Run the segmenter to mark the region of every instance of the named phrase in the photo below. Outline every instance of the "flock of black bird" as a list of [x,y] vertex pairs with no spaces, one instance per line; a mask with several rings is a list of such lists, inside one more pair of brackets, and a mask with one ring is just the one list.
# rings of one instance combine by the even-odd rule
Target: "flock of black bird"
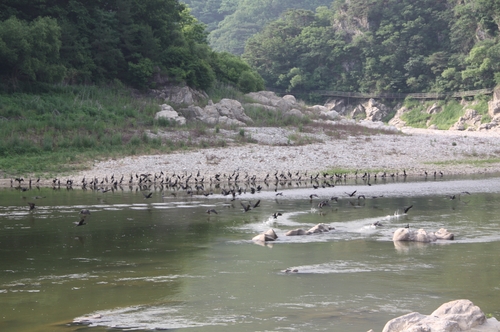
[[[174,173],[169,176],[162,171],[159,173],[153,173],[130,174],[127,178],[122,174],[119,179],[113,175],[101,178],[95,177],[88,179],[85,177],[78,182],[70,178],[63,180],[56,177],[49,181],[50,185],[55,188],[79,186],[83,189],[100,190],[111,190],[116,189],[121,186],[131,185],[137,185],[141,187],[147,187],[152,185],[176,189],[193,190],[204,190],[206,184],[218,186],[225,183],[229,185],[241,183],[250,184],[254,185],[250,190],[258,191],[263,188],[254,184],[259,183],[264,183],[268,188],[270,183],[274,183],[276,187],[280,184],[290,183],[295,182],[298,186],[303,182],[310,181],[314,189],[321,187],[331,187],[340,182],[345,181],[349,178],[360,179],[364,181],[366,185],[371,185],[370,181],[376,182],[379,179],[385,180],[390,179],[394,180],[401,178],[405,179],[407,176],[406,169],[402,173],[390,173],[384,172],[381,174],[376,173],[372,174],[365,172],[362,176],[356,171],[353,176],[347,173],[339,173],[319,172],[312,174],[298,172],[293,173],[289,171],[275,171],[274,174],[269,173],[262,179],[258,179],[256,175],[251,176],[246,172],[243,176],[239,171],[235,171],[231,174],[217,173],[213,176],[207,177],[200,175],[199,170],[196,175],[184,173],[185,174],[178,174]],[[17,182],[16,188],[23,190],[27,190],[47,182],[39,178],[35,179],[30,178],[26,181],[23,177],[11,178],[11,188]],[[442,177],[444,173],[435,171],[433,174],[433,178]],[[423,176],[427,179],[428,173],[424,172]]]
[[[406,169],[401,173],[393,173],[389,174],[385,172],[372,174],[366,172],[362,175],[355,171],[354,175],[345,173],[341,174],[337,173],[317,172],[312,174],[296,172],[280,172],[268,173],[264,178],[259,180],[256,175],[251,176],[247,173],[243,174],[235,170],[232,174],[218,173],[210,177],[202,176],[199,171],[194,175],[185,173],[181,174],[172,173],[170,176],[163,172],[151,174],[152,173],[131,174],[126,179],[123,174],[118,178],[113,175],[101,178],[95,177],[88,179],[84,177],[78,182],[72,179],[63,180],[59,178],[54,178],[49,182],[54,191],[63,188],[70,190],[77,186],[84,190],[91,190],[103,193],[118,190],[123,190],[123,186],[128,186],[130,190],[141,191],[145,199],[153,198],[153,190],[159,189],[163,198],[169,197],[164,194],[164,190],[170,191],[170,196],[176,196],[180,193],[187,195],[202,195],[207,196],[212,195],[214,191],[219,192],[224,196],[230,196],[232,201],[236,200],[236,196],[248,193],[254,194],[264,189],[269,189],[273,186],[277,196],[282,196],[284,192],[278,192],[278,188],[310,186],[314,189],[334,187],[340,184],[345,184],[349,178],[357,185],[359,180],[370,186],[372,182],[402,179],[405,180],[407,176]],[[11,180],[11,186],[22,191],[33,190],[33,186],[40,188],[41,178],[34,180],[30,178],[24,186],[25,179],[20,177]],[[245,213],[256,208],[260,205],[260,199],[255,203],[247,203],[239,202]],[[86,225],[86,219],[90,214],[90,210],[82,210],[80,214],[80,221],[74,223],[78,226]],[[320,210],[326,206],[330,206],[331,201],[338,201],[338,197],[331,197],[330,199],[320,201],[317,206]],[[357,190],[345,194],[350,198],[356,198]],[[207,209],[206,214],[219,214],[215,209]],[[442,172],[433,172],[433,178],[444,176]],[[30,212],[35,209],[35,203],[28,202]],[[312,193],[309,197],[311,204],[318,195]],[[447,196],[451,199],[459,198],[461,194]],[[357,195],[357,200],[366,199],[365,195]],[[274,213],[272,217],[276,218],[282,213]],[[424,172],[423,177],[428,178],[428,173]],[[405,208],[405,213],[413,206]],[[374,199],[382,196],[370,196]],[[16,181],[17,186],[13,186]],[[35,195],[35,199],[40,197]]]

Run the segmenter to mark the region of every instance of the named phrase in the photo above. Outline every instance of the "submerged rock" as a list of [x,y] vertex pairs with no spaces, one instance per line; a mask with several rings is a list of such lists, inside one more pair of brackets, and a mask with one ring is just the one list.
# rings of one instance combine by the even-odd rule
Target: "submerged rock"
[[262,242],[275,241],[278,237],[274,231],[273,229],[269,229],[269,230],[256,236],[252,238],[253,241],[258,242]]
[[290,236],[307,235],[316,234],[330,231],[336,229],[334,228],[322,223],[321,223],[314,226],[308,230],[306,231],[300,228],[292,230],[289,231],[285,233],[286,236]]

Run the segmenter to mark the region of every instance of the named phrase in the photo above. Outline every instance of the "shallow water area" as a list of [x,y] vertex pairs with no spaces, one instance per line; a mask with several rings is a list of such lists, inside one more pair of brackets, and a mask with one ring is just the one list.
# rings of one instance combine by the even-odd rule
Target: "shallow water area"
[[[250,194],[251,185],[239,184],[244,190],[233,199],[214,187],[214,195],[204,196],[152,186],[148,190],[154,194],[147,200],[137,187],[115,188],[107,192],[64,188],[32,188],[26,191],[10,188],[0,189],[0,310],[0,331],[87,331],[175,329],[185,331],[276,331],[284,330],[301,331],[380,331],[389,319],[414,311],[428,315],[444,302],[464,298],[469,299],[486,313],[500,318],[500,256],[500,207],[500,178],[451,179],[444,177],[422,181],[372,180],[370,187],[363,180],[342,182],[314,189],[311,183],[286,183]],[[399,227],[432,231],[444,228],[455,234],[455,240],[430,243],[393,243],[392,234]],[[326,233],[298,236],[284,236],[288,230],[299,228],[306,230],[320,222],[335,228]],[[273,227],[279,238],[275,241],[260,245],[251,241],[252,237]],[[81,209],[90,209],[83,226],[74,225],[82,218]],[[260,200],[257,206],[244,213],[243,205],[255,205]],[[35,202],[36,208],[30,212],[27,202]],[[328,205],[318,208],[318,202],[328,200]],[[271,215],[276,212],[282,213],[276,219]],[[206,213],[213,208],[217,213]]]

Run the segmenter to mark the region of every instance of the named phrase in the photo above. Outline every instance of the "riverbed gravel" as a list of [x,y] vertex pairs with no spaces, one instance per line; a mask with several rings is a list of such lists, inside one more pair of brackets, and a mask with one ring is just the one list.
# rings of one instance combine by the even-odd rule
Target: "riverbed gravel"
[[251,134],[256,143],[218,148],[211,148],[160,155],[133,156],[114,160],[109,160],[95,163],[90,170],[78,173],[76,177],[102,177],[111,175],[128,177],[132,174],[151,173],[198,175],[208,178],[220,174],[230,175],[236,172],[262,179],[269,173],[272,178],[276,171],[303,175],[326,171],[341,173],[349,171],[371,172],[381,174],[401,174],[405,172],[409,176],[419,176],[438,174],[456,174],[494,173],[500,171],[500,132],[449,131],[403,128],[400,134],[355,135],[339,139],[322,134],[313,136],[315,140],[311,143],[297,146],[289,145],[284,140],[292,134],[291,129],[277,128],[247,128],[246,132]]
[[[483,174],[500,172],[500,132],[492,131],[452,131],[406,128],[400,129],[398,133],[360,134],[342,137],[330,136],[321,131],[300,134],[296,128],[255,127],[245,129],[246,135],[251,135],[253,143],[239,144],[229,144],[225,147],[216,147],[157,155],[140,155],[94,162],[89,169],[78,173],[59,176],[62,184],[68,179],[72,179],[78,184],[82,178],[91,179],[96,177],[101,180],[114,174],[116,180],[123,175],[126,183],[131,175],[141,174],[188,175],[203,177],[207,179],[212,178],[217,174],[228,176],[239,172],[241,179],[247,175],[261,181],[269,174],[272,180],[276,172],[304,178],[322,172],[350,174],[368,172],[372,174],[402,175],[406,173],[410,177],[434,176],[434,174],[459,175]],[[301,145],[290,145],[290,137],[297,139],[297,135],[303,135]],[[7,187],[10,183],[10,179],[3,179],[2,184]],[[51,184],[51,179],[41,180],[45,184]]]

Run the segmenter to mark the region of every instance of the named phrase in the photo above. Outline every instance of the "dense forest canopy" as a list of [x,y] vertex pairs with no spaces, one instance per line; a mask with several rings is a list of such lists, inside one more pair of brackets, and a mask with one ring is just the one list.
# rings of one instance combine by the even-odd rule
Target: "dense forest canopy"
[[203,89],[210,87],[217,80],[236,85],[245,92],[264,88],[262,78],[237,56],[225,53],[216,53],[208,45],[206,27],[192,16],[186,6],[175,0],[35,0],[5,0],[0,3],[0,78],[3,89],[11,89],[24,82],[40,82],[93,83],[119,81],[141,88],[152,87],[154,77],[161,77],[176,83],[184,82],[193,87]]
[[243,57],[265,78],[268,88],[305,93],[320,89],[369,92],[403,92],[450,91],[489,88],[500,83],[500,2],[495,0],[338,0],[330,7],[318,7],[315,11],[291,10],[248,40]]
[[492,87],[500,83],[500,2],[496,0],[208,0],[92,0],[4,0],[0,4],[0,87],[11,89],[24,82],[95,83],[117,81],[140,88],[153,87],[159,77],[174,83],[184,82],[195,88],[206,89],[217,80],[235,85],[245,92],[264,88],[290,92],[304,95],[319,90],[374,92],[433,92],[465,90]]
[[318,7],[331,5],[332,0],[219,0],[181,0],[185,3],[192,9],[192,14],[207,25],[209,33],[208,38],[209,43],[212,48],[218,51],[224,51],[239,55],[243,53],[246,40],[256,33],[261,31],[265,25],[277,19],[285,12],[290,9],[301,9],[314,10]]

